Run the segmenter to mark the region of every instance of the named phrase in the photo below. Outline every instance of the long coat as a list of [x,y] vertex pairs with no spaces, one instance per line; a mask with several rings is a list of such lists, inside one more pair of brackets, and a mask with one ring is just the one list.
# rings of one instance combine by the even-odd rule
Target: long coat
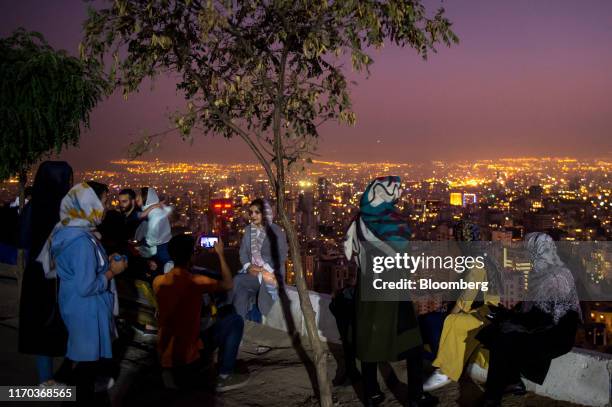
[[372,235],[363,235],[369,232],[359,217],[353,224],[357,229],[356,238],[352,243],[359,247],[357,258],[359,269],[356,291],[355,308],[355,323],[354,330],[350,334],[355,343],[356,357],[362,361],[369,362],[394,361],[405,359],[408,351],[423,344],[413,304],[409,301],[370,301],[365,299],[363,287],[366,283],[365,274],[372,271],[361,269],[372,262],[366,258],[379,254],[383,255],[387,253],[375,253],[378,247],[372,246],[365,247],[366,242],[374,241]]
[[64,356],[66,352],[67,332],[58,310],[57,303],[57,293],[60,282],[56,279],[46,279],[41,263],[35,261],[40,245],[32,249],[31,237],[32,221],[32,205],[30,201],[25,207],[21,217],[21,225],[20,246],[29,251],[28,258],[23,276],[20,301],[19,324],[19,335],[18,348],[21,353],[59,357]]
[[[266,228],[266,237],[263,242],[261,250],[261,255],[264,261],[271,266],[280,285],[284,282],[285,274],[285,264],[287,257],[288,249],[286,236],[281,227],[276,224],[272,223]],[[251,225],[249,224],[245,229],[240,248],[240,261],[243,266],[247,263],[251,263]],[[258,307],[261,313],[265,315],[269,312],[274,303],[274,300],[267,290],[265,284],[261,284],[258,291],[257,300]]]
[[19,316],[19,333],[18,350],[23,353],[52,356],[64,356],[66,351],[67,332],[57,308],[57,290],[62,283],[56,279],[46,279],[42,265],[36,259],[59,218],[61,201],[69,190],[72,183],[72,169],[66,162],[46,161],[40,165],[34,180],[32,199],[25,207],[20,220],[20,246],[28,252],[27,263],[22,280]]
[[61,314],[68,331],[67,357],[75,361],[91,361],[112,357],[112,339],[116,333],[113,318],[114,296],[111,290],[111,285],[104,274],[108,269],[108,259],[104,250],[93,235],[84,228],[72,227],[65,227],[56,232],[52,237],[51,252],[55,262],[57,274],[61,282],[59,294],[59,303]]

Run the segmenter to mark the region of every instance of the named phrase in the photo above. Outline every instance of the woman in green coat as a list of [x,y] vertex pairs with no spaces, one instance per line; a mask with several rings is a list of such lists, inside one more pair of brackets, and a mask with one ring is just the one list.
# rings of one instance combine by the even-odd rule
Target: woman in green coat
[[360,201],[360,211],[348,230],[345,245],[345,254],[349,260],[354,257],[360,269],[357,286],[355,327],[353,335],[357,357],[361,362],[364,390],[364,405],[377,405],[385,399],[377,380],[377,362],[406,360],[408,376],[408,406],[434,406],[438,399],[423,391],[422,350],[422,342],[415,311],[411,301],[370,301],[359,286],[362,279],[369,279],[365,273],[373,273],[364,266],[368,263],[367,258],[373,255],[372,251],[396,252],[407,245],[411,232],[408,225],[397,209],[396,204],[401,194],[401,182],[398,176],[388,176],[374,179],[365,190]]

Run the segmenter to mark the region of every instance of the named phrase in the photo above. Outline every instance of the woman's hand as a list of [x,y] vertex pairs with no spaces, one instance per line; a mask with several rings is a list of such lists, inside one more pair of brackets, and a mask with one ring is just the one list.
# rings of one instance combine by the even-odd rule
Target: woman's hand
[[[127,267],[127,261],[125,257],[120,255],[116,253],[115,253],[110,256],[109,257],[110,261],[109,270],[112,274],[114,276],[119,274],[123,272]],[[115,260],[115,256],[121,257],[120,261]]]
[[219,257],[224,256],[224,244],[220,237],[219,237],[217,241],[214,243],[213,248],[214,251]]
[[273,285],[276,286],[277,282],[276,278],[273,272],[263,271],[262,273],[262,277],[265,283],[269,285]]
[[256,276],[260,273],[264,271],[263,267],[258,266],[253,264],[251,264],[247,270],[251,275]]

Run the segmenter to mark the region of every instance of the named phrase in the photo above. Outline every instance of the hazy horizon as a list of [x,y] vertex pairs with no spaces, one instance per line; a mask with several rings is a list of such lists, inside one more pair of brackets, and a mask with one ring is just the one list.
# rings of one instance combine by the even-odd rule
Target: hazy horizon
[[[612,19],[612,1],[597,0],[581,3],[565,0],[494,2],[483,0],[467,0],[463,2],[445,2],[426,0],[425,5],[431,13],[440,5],[444,6],[461,43],[451,48],[439,47],[439,52],[423,62],[413,50],[388,47],[372,54],[375,61],[369,79],[347,72],[348,77],[359,83],[351,89],[357,123],[354,127],[326,124],[320,130],[319,159],[347,162],[418,162],[438,160],[452,161],[524,156],[606,157],[612,154]],[[119,92],[98,105],[91,114],[91,130],[83,132],[80,147],[69,149],[60,156],[76,168],[101,168],[112,160],[126,158],[128,144],[143,132],[156,133],[170,128],[167,114],[185,105],[170,78],[160,78],[152,91],[148,82],[125,102]],[[18,3],[6,2],[0,5],[0,35],[5,36],[19,26],[42,32],[52,46],[76,53],[87,3],[77,0],[59,0],[51,2],[25,0]],[[149,160],[200,162],[251,163],[256,161],[242,141],[196,135],[193,147],[182,143],[178,136],[168,136],[158,151],[143,158]]]

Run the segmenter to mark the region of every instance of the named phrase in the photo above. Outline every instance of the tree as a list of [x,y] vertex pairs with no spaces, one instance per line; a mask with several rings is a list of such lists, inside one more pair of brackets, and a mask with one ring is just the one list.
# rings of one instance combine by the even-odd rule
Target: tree
[[[278,215],[287,235],[296,274],[296,283],[308,335],[313,351],[322,406],[331,406],[331,392],[327,376],[325,355],[320,340],[302,269],[298,236],[285,211],[286,173],[293,164],[309,159],[315,148],[320,124],[331,119],[351,124],[356,120],[352,111],[348,85],[343,69],[348,60],[356,71],[367,71],[373,60],[368,53],[373,48],[381,48],[385,42],[414,49],[423,59],[440,43],[448,45],[457,41],[442,8],[429,18],[420,0],[363,1],[251,0],[246,1],[180,0],[115,0],[109,7],[90,11],[85,26],[85,37],[82,44],[82,58],[101,61],[111,53],[113,60],[108,69],[115,86],[122,87],[126,95],[137,90],[143,79],[169,73],[178,76],[177,89],[183,92],[187,102],[185,110],[173,115],[174,125],[184,139],[191,140],[194,128],[205,134],[219,134],[228,138],[239,137],[246,143],[264,169],[275,191]],[[133,145],[132,153],[141,154],[152,146],[152,136]]]
[[[76,145],[79,139],[81,124],[89,125],[89,113],[101,98],[106,85],[98,66],[84,63],[76,57],[69,56],[65,51],[56,51],[48,44],[40,33],[26,31],[20,27],[9,37],[0,39],[0,122],[2,126],[0,132],[0,180],[17,175],[20,183],[19,202],[21,210],[25,202],[24,189],[27,180],[27,173],[30,167],[51,152],[59,153],[65,146]],[[23,270],[23,252],[20,251],[18,266],[18,280]]]
[[78,142],[82,123],[89,126],[89,113],[101,98],[104,90],[105,82],[92,66],[84,64],[77,58],[70,56],[64,51],[56,51],[47,43],[41,34],[18,29],[8,38],[0,39],[0,120],[3,124],[0,136],[0,179],[5,179],[11,176],[18,175],[23,183],[28,169],[43,157],[51,152],[59,153],[65,146],[74,145]]

